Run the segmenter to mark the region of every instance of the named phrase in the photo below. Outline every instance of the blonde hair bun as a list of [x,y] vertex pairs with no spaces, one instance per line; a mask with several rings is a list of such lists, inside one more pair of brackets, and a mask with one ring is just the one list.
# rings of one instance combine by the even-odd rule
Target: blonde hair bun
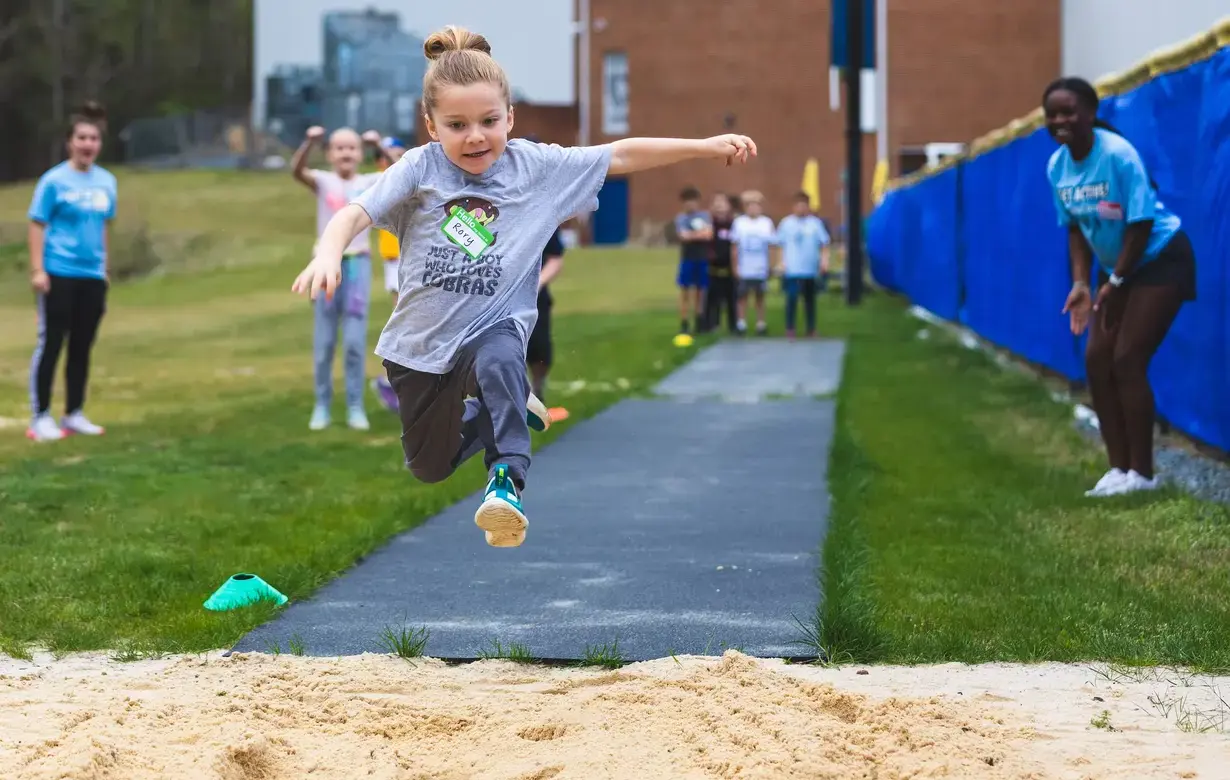
[[491,47],[485,36],[455,25],[450,25],[440,30],[432,33],[424,42],[424,52],[427,59],[436,60],[447,52],[478,51],[491,56]]

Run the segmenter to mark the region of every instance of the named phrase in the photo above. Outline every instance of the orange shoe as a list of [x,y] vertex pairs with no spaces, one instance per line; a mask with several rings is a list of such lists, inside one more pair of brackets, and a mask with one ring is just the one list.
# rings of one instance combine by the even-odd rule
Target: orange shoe
[[566,419],[569,417],[569,413],[567,409],[562,407],[555,407],[548,410],[549,415],[552,423],[558,422]]

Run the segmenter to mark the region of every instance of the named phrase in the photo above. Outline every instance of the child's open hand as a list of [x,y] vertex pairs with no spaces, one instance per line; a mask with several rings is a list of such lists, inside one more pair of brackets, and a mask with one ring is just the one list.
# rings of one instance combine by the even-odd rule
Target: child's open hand
[[308,128],[305,134],[306,139],[311,142],[315,142],[318,141],[324,137],[325,131],[323,127],[319,126],[313,126]]
[[316,301],[321,290],[325,292],[326,300],[332,300],[333,296],[341,281],[341,259],[331,260],[317,255],[299,275],[292,285],[292,291],[301,295],[307,292],[311,301]]
[[728,167],[736,160],[745,164],[749,157],[757,155],[757,148],[754,141],[746,136],[735,134],[725,134],[707,139],[706,143],[712,151],[714,156],[724,158]]

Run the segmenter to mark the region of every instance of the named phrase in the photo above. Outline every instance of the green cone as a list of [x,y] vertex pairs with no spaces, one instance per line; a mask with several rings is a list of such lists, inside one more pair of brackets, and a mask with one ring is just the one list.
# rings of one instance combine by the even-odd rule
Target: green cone
[[280,606],[288,602],[288,598],[254,574],[240,573],[232,576],[218,588],[204,604],[205,608],[214,611],[228,611],[240,608],[262,600],[273,600]]

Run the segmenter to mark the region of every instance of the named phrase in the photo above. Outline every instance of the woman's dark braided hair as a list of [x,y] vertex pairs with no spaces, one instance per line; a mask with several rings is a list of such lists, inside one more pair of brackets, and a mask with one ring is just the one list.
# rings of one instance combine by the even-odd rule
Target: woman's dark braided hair
[[[1123,137],[1123,133],[1110,123],[1097,116],[1100,100],[1096,88],[1088,81],[1079,77],[1061,77],[1050,83],[1044,92],[1043,99],[1043,105],[1052,93],[1059,90],[1069,91],[1075,95],[1079,103],[1093,112],[1095,117],[1092,125]],[[1159,188],[1156,182],[1149,176],[1149,183],[1155,191]]]

